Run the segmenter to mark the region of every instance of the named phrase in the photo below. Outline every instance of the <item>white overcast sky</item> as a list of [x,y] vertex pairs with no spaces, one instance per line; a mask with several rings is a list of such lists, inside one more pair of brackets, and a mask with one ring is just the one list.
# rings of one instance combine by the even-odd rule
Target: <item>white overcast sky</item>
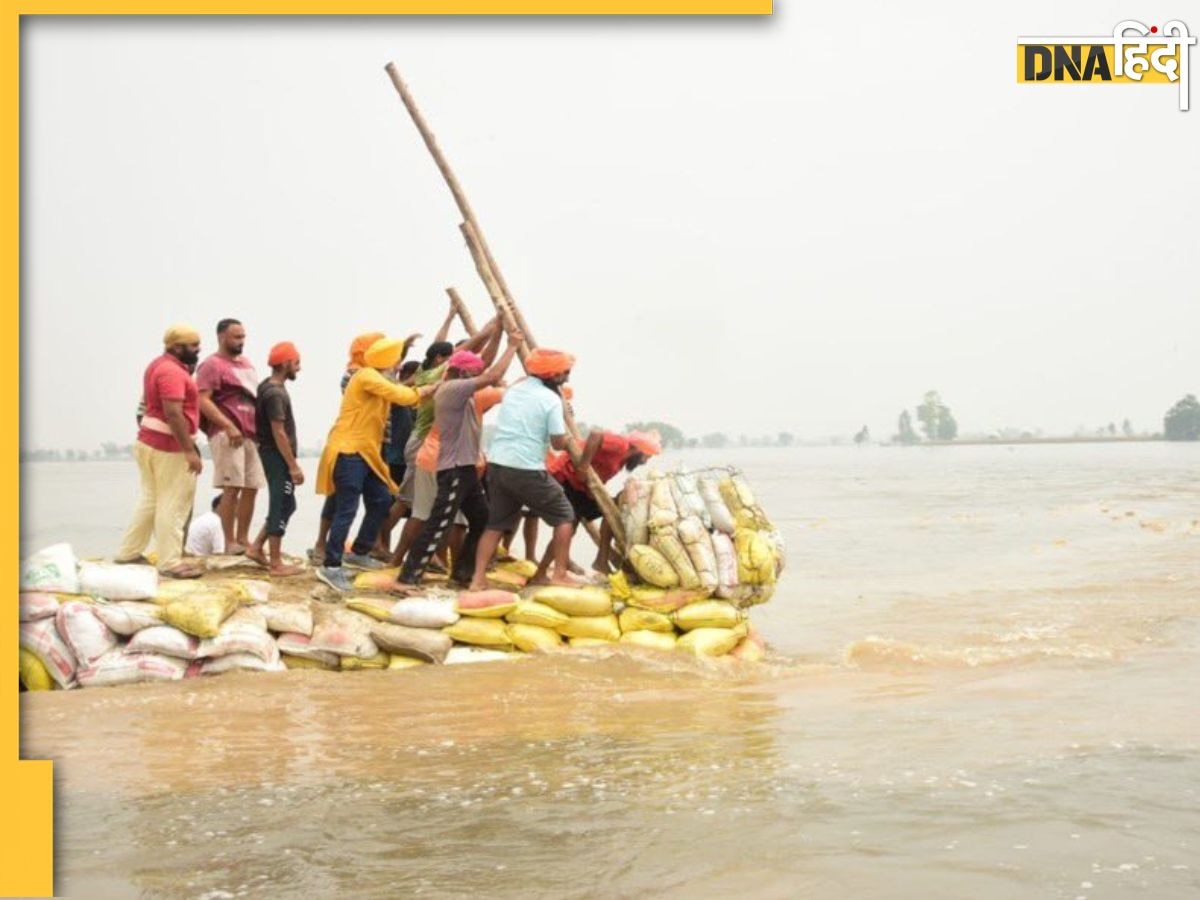
[[1178,113],[1175,86],[1018,86],[1014,80],[1016,36],[1106,34],[1119,19],[1190,21],[1179,5],[1078,2],[1053,4],[862,3],[853,7],[779,2],[775,17],[751,20],[189,19],[22,19],[22,445],[94,448],[102,440],[131,441],[142,372],[172,320],[197,324],[211,352],[216,319],[233,315],[248,326],[248,354],[262,369],[271,343],[290,338],[302,349],[304,369],[293,391],[302,444],[319,444],[335,414],[347,343],[360,330],[433,333],[445,310],[443,287],[457,285],[482,320],[490,307],[457,231],[460,216],[382,68],[395,60],[468,192],[497,259],[538,340],[575,352],[578,416],[614,427],[647,417],[673,421],[689,433],[848,435],[866,422],[878,437],[893,433],[898,412],[936,387],[968,432],[1010,426],[1065,432],[1129,418],[1137,428],[1161,428],[1162,413],[1186,392],[1200,392],[1200,165],[1200,76],[1192,74],[1193,111]]

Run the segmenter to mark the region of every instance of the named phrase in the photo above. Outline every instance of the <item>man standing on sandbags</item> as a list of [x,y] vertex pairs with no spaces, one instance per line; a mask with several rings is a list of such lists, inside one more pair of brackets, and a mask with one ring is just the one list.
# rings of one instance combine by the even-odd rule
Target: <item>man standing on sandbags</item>
[[258,490],[267,486],[257,448],[255,427],[257,375],[253,364],[243,356],[246,333],[241,321],[226,317],[217,323],[218,350],[202,362],[195,375],[200,397],[201,425],[208,437],[214,470],[214,486],[224,494],[218,508],[225,535],[225,553],[232,555],[243,554],[249,542],[249,532]]
[[[373,562],[368,555],[375,544],[380,527],[390,508],[392,495],[398,490],[380,453],[391,404],[413,406],[423,397],[434,392],[435,384],[417,390],[391,381],[386,375],[401,363],[411,340],[381,338],[371,345],[364,354],[364,366],[352,375],[344,392],[338,417],[330,431],[318,468],[316,493],[334,496],[334,514],[326,545],[324,563],[316,572],[318,578],[335,589],[344,592],[353,589],[352,580],[342,568],[343,561],[366,568]],[[361,498],[365,508],[364,518],[350,553],[344,554],[345,543]]]
[[[260,455],[269,490],[269,502],[267,520],[253,544],[245,550],[247,557],[267,567],[272,577],[296,576],[304,571],[302,567],[284,564],[282,560],[281,543],[288,521],[296,509],[295,488],[304,482],[304,474],[297,461],[298,445],[296,427],[287,381],[295,380],[301,367],[299,352],[291,342],[281,342],[272,347],[268,361],[273,373],[258,387],[256,406],[256,432]],[[269,560],[264,553],[264,545],[269,545]]]
[[426,568],[440,547],[460,510],[467,519],[468,531],[454,562],[451,579],[465,587],[472,581],[476,549],[488,521],[489,505],[477,471],[481,460],[481,424],[475,401],[477,392],[500,383],[524,337],[520,332],[509,332],[505,351],[498,361],[485,371],[485,360],[471,350],[458,350],[448,358],[445,381],[438,386],[434,398],[435,424],[440,436],[436,478],[437,490],[430,513],[407,555],[398,580],[398,590],[407,594],[418,588]]
[[199,420],[198,392],[191,373],[199,358],[200,334],[191,325],[177,324],[167,329],[164,338],[164,353],[149,364],[143,376],[143,397],[145,412],[140,422],[134,454],[139,469],[141,496],[116,558],[118,563],[145,563],[144,553],[152,535],[155,541],[159,572],[167,577],[196,578],[204,572],[203,567],[184,563],[182,557],[185,526],[193,505],[197,475],[202,471],[202,462],[194,440]]
[[547,578],[544,572],[540,583],[574,585],[578,583],[569,573],[569,550],[576,517],[560,485],[548,473],[544,462],[548,449],[566,450],[568,440],[561,391],[569,378],[575,357],[563,352],[538,348],[525,359],[525,368],[529,376],[508,389],[499,411],[496,433],[489,448],[488,488],[490,509],[488,527],[479,543],[471,590],[483,590],[487,588],[486,571],[505,532],[516,528],[523,508],[554,527],[549,552],[554,561],[553,573]]

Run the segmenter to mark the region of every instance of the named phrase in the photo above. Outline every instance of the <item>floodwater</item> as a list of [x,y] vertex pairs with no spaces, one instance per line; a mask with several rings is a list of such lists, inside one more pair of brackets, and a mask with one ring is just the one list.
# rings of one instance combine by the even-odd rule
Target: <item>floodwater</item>
[[[238,674],[172,684],[23,695],[24,756],[56,759],[58,892],[69,897],[231,897],[462,895],[1010,898],[1195,898],[1200,883],[1200,445],[1134,444],[934,448],[816,448],[721,452],[721,458],[741,466],[788,540],[790,563],[775,599],[753,617],[776,650],[772,664],[745,667],[665,655],[576,654],[505,663],[390,672]],[[133,500],[133,463],[34,465],[24,470],[23,533],[29,546],[69,538],[83,554],[112,552]],[[310,537],[318,501],[303,495],[300,518],[285,546],[298,553]],[[714,460],[697,452],[666,460],[697,465]]]

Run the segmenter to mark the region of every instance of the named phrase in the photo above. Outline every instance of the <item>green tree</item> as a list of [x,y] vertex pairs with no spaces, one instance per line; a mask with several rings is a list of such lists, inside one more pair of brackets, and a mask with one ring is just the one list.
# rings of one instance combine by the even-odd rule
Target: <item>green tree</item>
[[860,445],[869,440],[870,436],[868,425],[864,425],[859,432],[855,433],[854,441],[856,445]]
[[914,444],[918,442],[919,438],[912,425],[912,419],[908,410],[903,410],[899,416],[898,425],[898,433],[893,440],[903,444]]
[[953,440],[957,434],[957,424],[950,410],[942,401],[937,391],[928,391],[924,396],[923,402],[917,409],[917,415],[926,437],[931,440]]
[[686,439],[683,433],[676,427],[667,423],[658,421],[628,423],[626,427],[627,431],[639,430],[644,431],[657,430],[665,448],[672,449],[678,449],[686,446]]
[[700,440],[701,446],[708,448],[718,449],[726,447],[729,442],[728,436],[723,433],[711,433],[703,436]]
[[777,444],[781,447],[789,447],[793,445],[795,440],[794,435],[788,432],[780,432],[777,436]]
[[1132,437],[1134,433],[1130,420],[1126,417],[1122,424],[1122,431],[1125,437]]
[[1164,437],[1168,440],[1200,440],[1200,402],[1194,394],[1188,394],[1169,410],[1164,418]]

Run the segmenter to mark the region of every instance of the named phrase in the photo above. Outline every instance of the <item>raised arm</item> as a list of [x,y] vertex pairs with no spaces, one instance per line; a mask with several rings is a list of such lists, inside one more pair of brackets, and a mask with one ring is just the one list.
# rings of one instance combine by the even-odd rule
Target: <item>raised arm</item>
[[455,307],[452,303],[444,321],[433,339],[433,343],[442,342],[447,340],[449,333],[457,314]]
[[508,342],[504,353],[501,358],[476,378],[477,389],[492,386],[500,382],[506,373],[519,346],[524,340],[522,333],[518,331],[508,334]]
[[467,339],[460,349],[463,349],[478,353],[486,344],[494,333],[498,333],[501,329],[500,322],[498,316],[488,321],[476,334]]
[[405,385],[392,383],[385,378],[376,369],[368,369],[358,374],[355,378],[363,378],[363,389],[373,395],[383,397],[391,404],[401,406],[416,406],[423,397],[433,393],[437,385],[429,385],[419,389],[414,389]]

